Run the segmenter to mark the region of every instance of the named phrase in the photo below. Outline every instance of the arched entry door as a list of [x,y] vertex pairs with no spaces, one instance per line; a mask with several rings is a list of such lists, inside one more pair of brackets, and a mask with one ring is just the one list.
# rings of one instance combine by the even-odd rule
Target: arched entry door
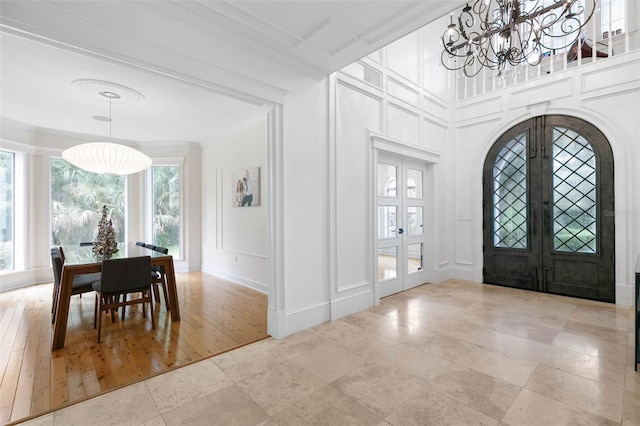
[[533,118],[515,126],[502,135],[490,150],[484,165],[483,176],[484,282],[524,289],[610,302],[615,302],[614,251],[614,198],[613,157],[609,143],[599,130],[585,121],[567,116],[551,115]]

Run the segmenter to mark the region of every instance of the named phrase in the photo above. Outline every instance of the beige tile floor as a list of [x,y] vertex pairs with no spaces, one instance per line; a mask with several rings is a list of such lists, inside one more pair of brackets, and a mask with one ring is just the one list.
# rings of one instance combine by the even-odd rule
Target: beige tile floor
[[269,339],[143,381],[29,421],[29,425],[295,425],[513,425],[640,425],[640,374],[634,371],[633,325],[632,309],[608,304],[459,281],[450,281],[436,285],[426,285],[383,299],[379,306],[295,334],[281,340]]

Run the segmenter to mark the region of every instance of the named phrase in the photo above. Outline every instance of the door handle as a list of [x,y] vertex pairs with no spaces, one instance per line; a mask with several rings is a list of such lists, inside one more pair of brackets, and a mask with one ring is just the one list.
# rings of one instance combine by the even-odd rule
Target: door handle
[[404,232],[403,228],[399,228],[398,231],[399,234],[403,234]]

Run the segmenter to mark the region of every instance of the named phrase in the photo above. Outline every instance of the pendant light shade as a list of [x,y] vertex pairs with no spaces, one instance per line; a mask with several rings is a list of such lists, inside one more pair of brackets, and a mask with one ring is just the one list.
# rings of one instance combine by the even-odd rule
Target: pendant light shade
[[[93,142],[76,145],[62,152],[62,157],[68,162],[82,169],[95,173],[104,174],[125,175],[139,172],[151,166],[153,162],[148,156],[137,150],[125,145],[111,142],[111,106],[112,100],[118,100],[122,97],[113,90],[124,91],[125,95],[132,93],[140,99],[144,99],[139,93],[125,87],[113,83],[94,80],[77,80],[72,83],[80,89],[88,93],[92,93],[88,88],[99,87],[98,96],[109,100],[109,118],[101,117],[101,121],[109,121],[109,142]],[[131,98],[133,96],[125,96]]]
[[63,158],[70,163],[76,166],[94,173],[125,175],[139,172],[151,166],[152,160],[147,156],[139,151],[127,146],[110,142],[92,142],[90,143],[80,144],[66,150],[62,153]]

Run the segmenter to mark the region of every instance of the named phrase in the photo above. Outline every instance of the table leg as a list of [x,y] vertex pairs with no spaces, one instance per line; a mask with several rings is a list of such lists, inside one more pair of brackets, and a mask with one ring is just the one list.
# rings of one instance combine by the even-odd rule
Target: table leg
[[168,258],[164,263],[166,276],[166,288],[168,295],[168,301],[170,308],[170,312],[172,321],[180,321],[180,313],[178,299],[174,266],[172,258]]
[[62,349],[64,347],[67,324],[68,320],[69,306],[71,296],[73,279],[73,273],[65,268],[63,270],[57,303],[57,310],[54,325],[52,350]]

